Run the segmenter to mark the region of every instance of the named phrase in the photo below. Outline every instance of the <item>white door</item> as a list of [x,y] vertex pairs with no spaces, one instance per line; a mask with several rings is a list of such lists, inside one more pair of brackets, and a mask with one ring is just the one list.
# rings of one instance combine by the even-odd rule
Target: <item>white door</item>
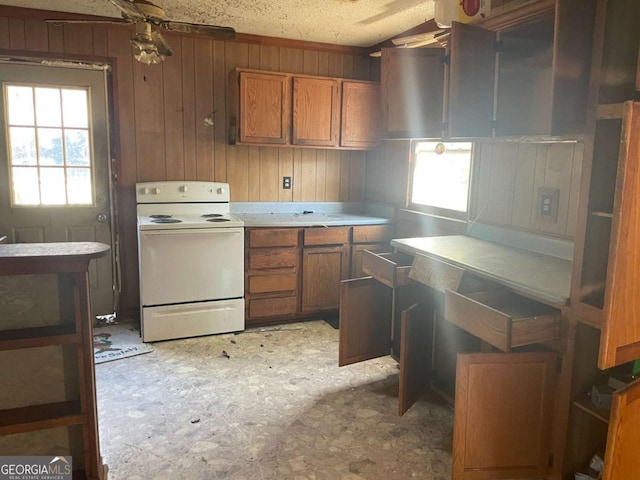
[[[57,242],[64,241],[96,241],[112,246],[109,179],[109,156],[106,73],[97,69],[56,67],[0,62],[0,236],[7,235],[9,243]],[[91,293],[93,312],[97,315],[114,312],[113,252],[111,256],[92,262],[90,273]]]

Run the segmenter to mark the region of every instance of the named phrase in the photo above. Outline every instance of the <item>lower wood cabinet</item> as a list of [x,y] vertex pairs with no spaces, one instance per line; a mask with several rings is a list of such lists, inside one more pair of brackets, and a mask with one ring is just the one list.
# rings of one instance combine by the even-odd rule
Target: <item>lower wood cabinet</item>
[[350,250],[348,244],[339,246],[304,248],[302,258],[302,312],[308,312],[326,310],[334,310],[338,308],[340,299],[340,280],[348,278],[350,267]]
[[[400,370],[398,415],[403,415],[428,387],[429,383],[431,348],[431,318],[425,306],[419,302],[408,305],[394,305],[396,299],[392,290],[371,277],[346,280],[341,283],[340,308],[339,366],[343,366],[391,354],[393,339],[393,324],[396,320],[400,322],[399,355]],[[395,318],[394,310],[401,310],[399,317]]]
[[530,353],[494,353],[460,354],[457,362],[452,475],[453,480],[546,478],[550,465],[551,443],[551,429],[553,418],[557,357],[556,352],[534,352]]

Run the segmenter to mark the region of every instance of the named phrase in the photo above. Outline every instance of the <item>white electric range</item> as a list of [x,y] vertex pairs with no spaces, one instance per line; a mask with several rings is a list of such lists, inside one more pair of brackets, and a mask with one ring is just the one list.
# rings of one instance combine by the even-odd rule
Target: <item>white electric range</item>
[[141,320],[143,342],[148,342],[244,330],[244,233],[243,222],[229,214],[229,184],[214,182],[172,181],[140,183],[136,184]]

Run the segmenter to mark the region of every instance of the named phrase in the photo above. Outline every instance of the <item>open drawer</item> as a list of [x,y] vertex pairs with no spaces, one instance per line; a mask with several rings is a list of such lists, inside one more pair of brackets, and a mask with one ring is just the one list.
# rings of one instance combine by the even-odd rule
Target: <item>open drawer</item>
[[413,260],[412,256],[401,252],[389,253],[375,253],[368,251],[364,251],[362,255],[362,271],[367,275],[371,276],[388,287],[393,288],[411,283],[413,282],[409,278],[409,274]]
[[445,319],[503,351],[508,352],[511,348],[541,342],[559,339],[560,311],[544,304],[518,295],[505,289],[493,289],[493,290],[462,294],[449,290],[445,291]]

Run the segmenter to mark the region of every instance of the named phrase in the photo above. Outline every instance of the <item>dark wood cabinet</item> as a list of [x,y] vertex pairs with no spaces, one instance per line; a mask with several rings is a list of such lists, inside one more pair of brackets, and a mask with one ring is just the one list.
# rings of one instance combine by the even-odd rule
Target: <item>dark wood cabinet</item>
[[349,277],[350,265],[350,250],[349,245],[350,227],[339,226],[324,228],[308,228],[304,230],[302,269],[302,311],[307,313],[328,310],[334,310],[339,307],[340,295],[340,281]]
[[344,147],[363,148],[377,148],[380,138],[381,112],[380,106],[381,100],[380,85],[376,83],[349,81],[344,80],[342,84],[342,96],[340,145]]
[[443,101],[445,82],[445,50],[441,48],[409,49],[386,49],[382,49],[381,70],[382,112],[385,138],[438,138],[442,137],[443,121]]
[[349,277],[349,245],[338,245],[336,246],[304,248],[302,260],[302,311],[307,313],[325,310],[334,310],[338,308],[340,299],[340,281]]
[[[398,411],[401,416],[414,404],[427,389],[430,382],[431,334],[432,328],[428,305],[420,303],[400,303],[395,292],[371,276],[343,281],[341,285],[340,310],[339,366],[343,366],[388,355],[393,354],[393,322],[399,321],[400,336],[398,340],[399,380],[399,396]],[[402,312],[394,319],[396,310]]]
[[298,310],[299,298],[299,279],[301,250],[300,245],[301,230],[297,228],[254,228],[246,230],[245,237],[246,252],[245,257],[245,286],[246,322],[248,326],[261,324],[265,322],[269,323],[270,318],[295,314]]
[[289,140],[290,118],[290,84],[291,80],[289,76],[275,73],[240,71],[236,80],[239,84],[238,123],[239,142],[250,144],[286,144]]
[[451,138],[485,137],[556,136],[582,134],[585,128],[590,66],[597,0],[557,0],[555,9],[546,14],[544,9],[496,31],[454,22],[451,33],[449,82],[450,88],[448,111],[448,133]]
[[340,129],[340,86],[338,81],[331,79],[300,77],[293,77],[292,126],[292,143],[296,145],[338,147]]
[[238,68],[231,72],[229,81],[232,112],[230,119],[230,142],[238,144],[292,147],[327,148],[359,150],[376,148],[380,135],[380,85],[372,82],[278,72],[273,72]]

